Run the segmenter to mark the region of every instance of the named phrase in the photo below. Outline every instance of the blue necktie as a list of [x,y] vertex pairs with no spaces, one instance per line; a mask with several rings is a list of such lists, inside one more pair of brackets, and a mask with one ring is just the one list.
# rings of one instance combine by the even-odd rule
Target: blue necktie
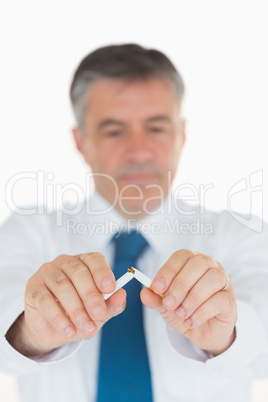
[[[140,298],[141,285],[135,278],[124,287],[127,293],[127,306],[123,313],[109,320],[102,328],[99,365],[97,402],[153,402],[152,393],[150,371],[143,326],[142,310],[142,306]],[[128,268],[136,265],[136,261],[140,256],[148,244],[142,235],[135,231],[129,232],[125,232],[121,233],[113,238],[115,246],[114,274],[116,279],[126,273]]]

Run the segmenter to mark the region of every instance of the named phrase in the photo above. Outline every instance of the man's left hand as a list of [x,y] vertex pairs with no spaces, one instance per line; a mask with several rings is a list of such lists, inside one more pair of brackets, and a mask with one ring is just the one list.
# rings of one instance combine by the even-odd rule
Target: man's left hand
[[[152,290],[148,288],[144,288],[141,293],[141,300],[145,305],[158,311],[169,326],[182,334],[188,338],[197,346],[202,349],[215,355],[222,353],[229,348],[235,339],[236,303],[231,282],[229,281],[228,286],[223,290],[227,283],[228,277],[225,273],[223,266],[218,262],[208,256],[187,250],[181,250],[174,252],[157,273],[151,286]],[[164,297],[159,296],[164,293]]]

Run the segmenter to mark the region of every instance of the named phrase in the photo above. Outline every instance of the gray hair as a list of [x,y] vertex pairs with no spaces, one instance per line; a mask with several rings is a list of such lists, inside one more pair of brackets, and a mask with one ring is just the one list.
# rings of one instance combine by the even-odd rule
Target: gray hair
[[75,117],[78,125],[81,130],[83,129],[87,98],[92,82],[98,79],[120,79],[128,81],[143,80],[155,77],[161,77],[167,79],[173,85],[180,103],[182,101],[185,89],[183,81],[180,74],[168,58],[160,51],[153,49],[147,49],[135,44],[125,44],[123,45],[113,45],[100,48],[87,55],[81,62],[75,72],[70,89],[70,97]]

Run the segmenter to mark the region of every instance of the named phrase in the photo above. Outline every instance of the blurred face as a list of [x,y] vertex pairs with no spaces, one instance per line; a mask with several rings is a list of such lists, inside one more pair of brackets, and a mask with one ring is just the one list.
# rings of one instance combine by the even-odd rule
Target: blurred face
[[97,80],[92,84],[88,97],[83,132],[77,128],[73,129],[76,145],[93,172],[96,188],[100,194],[108,200],[111,204],[115,204],[116,208],[123,216],[139,219],[157,208],[169,191],[169,186],[175,175],[178,161],[185,140],[184,123],[180,118],[180,107],[174,90],[168,82],[159,78],[153,78],[148,80],[128,82],[121,80]]

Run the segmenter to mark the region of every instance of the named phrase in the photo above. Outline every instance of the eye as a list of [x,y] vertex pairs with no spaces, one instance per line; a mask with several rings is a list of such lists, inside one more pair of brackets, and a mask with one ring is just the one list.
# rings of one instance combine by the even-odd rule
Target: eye
[[159,127],[153,126],[155,127],[150,127],[149,130],[150,132],[157,133],[161,133],[165,131],[163,127]]
[[106,136],[109,137],[117,137],[122,134],[122,131],[118,130],[114,130],[112,131],[106,132]]

